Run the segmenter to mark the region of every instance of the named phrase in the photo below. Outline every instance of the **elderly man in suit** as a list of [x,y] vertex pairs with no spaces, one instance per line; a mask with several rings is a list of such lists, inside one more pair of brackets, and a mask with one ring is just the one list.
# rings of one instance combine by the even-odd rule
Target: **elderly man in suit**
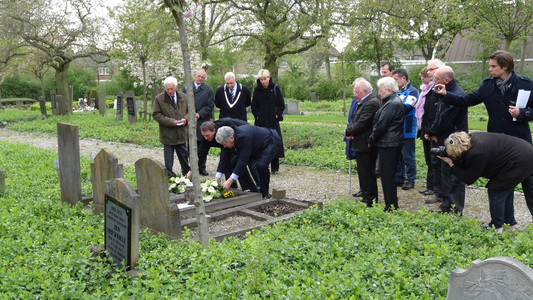
[[159,135],[160,141],[164,146],[164,160],[167,171],[167,177],[173,177],[177,174],[173,173],[174,151],[176,152],[180,162],[182,175],[185,176],[190,170],[188,159],[188,153],[186,145],[188,137],[187,120],[186,118],[188,110],[186,95],[177,91],[178,86],[177,79],[173,77],[169,77],[164,80],[165,91],[155,97],[153,105],[153,117],[159,124]]
[[246,108],[251,105],[251,95],[250,91],[247,87],[236,81],[235,74],[231,72],[229,72],[224,75],[225,80],[225,85],[218,87],[218,88],[215,94],[215,106],[220,109],[219,118],[228,117],[245,121],[247,121],[247,115]]
[[[194,74],[195,80],[193,83],[193,87],[197,125],[197,138],[198,154],[201,142],[202,144],[203,137],[200,128],[203,123],[209,120],[214,108],[215,101],[212,87],[204,83],[207,77],[205,70],[201,69]],[[205,176],[209,175],[206,169],[206,156],[202,156],[198,155],[198,161],[199,173]],[[185,86],[181,90],[181,92],[186,93]]]
[[[233,182],[243,174],[247,165],[251,163],[257,168],[259,174],[260,184],[260,191],[264,199],[269,199],[269,186],[270,178],[269,165],[281,146],[281,139],[276,130],[251,125],[249,126],[239,126],[234,129],[227,126],[220,127],[216,134],[216,139],[223,147],[234,150],[236,157],[236,163],[231,176],[223,184],[225,190],[229,189]],[[229,163],[228,159],[224,161],[220,160],[222,165]]]

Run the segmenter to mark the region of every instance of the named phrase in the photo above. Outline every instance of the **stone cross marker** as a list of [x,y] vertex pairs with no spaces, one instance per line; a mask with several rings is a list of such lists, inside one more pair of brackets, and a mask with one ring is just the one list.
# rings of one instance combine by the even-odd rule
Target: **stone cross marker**
[[451,272],[449,283],[449,287],[446,299],[452,300],[461,299],[484,300],[484,299],[499,300],[509,300],[507,299],[520,300],[533,299],[533,270],[521,262],[508,257],[493,257],[483,261],[475,260],[471,265],[468,270],[456,269]]
[[6,171],[4,170],[0,170],[0,191],[1,193],[5,193],[5,177]]
[[124,95],[122,92],[118,92],[117,95],[116,115],[116,119],[118,120],[122,120],[123,118],[123,103]]
[[61,198],[62,201],[73,205],[82,200],[81,183],[80,155],[79,138],[79,130],[77,125],[73,125],[61,122],[57,122],[57,128],[58,150],[59,163]]
[[137,122],[136,107],[135,99],[135,95],[133,91],[126,91],[125,95],[126,99],[126,103],[129,123],[132,124]]
[[106,102],[106,95],[104,94],[100,95],[99,96],[99,111],[102,116],[105,116],[107,107]]
[[93,213],[98,215],[104,212],[105,181],[117,178],[124,178],[123,165],[118,163],[118,159],[107,149],[104,148],[98,153],[91,164],[91,180],[93,192],[93,207],[94,205]]
[[134,189],[129,182],[124,179],[120,178],[106,181],[105,186],[105,247],[108,252],[110,260],[119,268],[126,267],[127,270],[132,269],[136,266],[139,258],[139,248],[140,208],[139,195],[136,194]]
[[171,203],[169,197],[168,182],[166,170],[165,166],[156,160],[149,158],[140,158],[135,164],[138,192],[141,198],[141,226],[147,227],[154,232],[161,232],[166,234],[169,239],[176,239],[181,237],[181,222],[179,210],[177,204]]

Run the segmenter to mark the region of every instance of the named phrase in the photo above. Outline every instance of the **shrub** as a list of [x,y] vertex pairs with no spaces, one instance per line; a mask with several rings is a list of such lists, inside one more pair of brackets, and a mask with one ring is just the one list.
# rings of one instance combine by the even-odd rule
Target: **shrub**
[[95,107],[98,108],[98,101],[99,95],[97,90],[95,89],[88,89],[86,93],[86,98],[89,104],[90,104],[90,99],[93,98],[95,99]]
[[1,85],[3,97],[24,98],[32,98],[37,99],[41,94],[41,90],[40,83],[36,80],[27,75],[21,75],[15,74],[5,78]]

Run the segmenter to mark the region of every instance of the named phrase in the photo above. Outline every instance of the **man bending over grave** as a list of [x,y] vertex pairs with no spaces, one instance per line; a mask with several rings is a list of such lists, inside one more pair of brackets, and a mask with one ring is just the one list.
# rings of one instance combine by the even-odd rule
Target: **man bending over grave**
[[174,156],[174,151],[176,152],[181,166],[181,172],[184,177],[190,170],[188,159],[188,151],[186,145],[188,134],[187,120],[186,117],[188,111],[186,95],[177,91],[178,86],[177,79],[173,77],[167,77],[164,81],[165,92],[160,94],[155,97],[153,105],[153,117],[159,124],[159,137],[160,141],[164,146],[164,161],[168,178],[173,177],[177,175],[173,172]]
[[[235,152],[236,163],[231,176],[223,183],[223,187],[228,190],[232,183],[244,173],[246,166],[251,163],[258,171],[260,183],[260,189],[263,199],[269,199],[269,188],[270,176],[269,165],[281,146],[281,139],[276,130],[259,127],[251,125],[249,126],[239,126],[234,129],[230,127],[226,126],[219,128],[216,134],[216,141],[226,148],[231,149]],[[223,162],[222,157],[219,165],[225,166],[230,162],[227,157]]]

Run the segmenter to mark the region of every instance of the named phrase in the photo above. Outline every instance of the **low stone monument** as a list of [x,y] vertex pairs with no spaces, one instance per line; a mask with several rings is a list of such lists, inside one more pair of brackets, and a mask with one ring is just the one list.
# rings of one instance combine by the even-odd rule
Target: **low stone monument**
[[52,90],[50,93],[51,107],[53,115],[56,116],[58,115],[57,104],[55,96],[55,90]]
[[94,107],[93,108],[96,106],[95,99],[96,98],[90,98],[90,107]]
[[122,92],[118,92],[117,94],[116,105],[116,119],[118,120],[122,120],[123,118],[123,109],[124,105],[123,104],[124,95]]
[[126,91],[125,95],[126,99],[126,103],[129,123],[132,124],[137,122],[137,114],[135,102],[135,95],[133,91]]
[[5,174],[6,174],[5,170],[0,170],[0,191],[2,194],[5,193]]
[[170,202],[167,175],[165,166],[156,160],[149,158],[140,158],[135,164],[138,193],[140,195],[141,217],[141,226],[149,228],[153,232],[160,232],[165,234],[169,239],[177,239],[181,237],[181,225],[180,212],[177,204]]
[[118,163],[118,160],[108,149],[104,148],[98,153],[91,164],[91,179],[93,194],[93,213],[98,215],[104,212],[105,181],[124,177],[123,165]]
[[316,94],[316,92],[311,92],[310,95],[311,101],[315,102],[318,101],[319,101],[319,95]]
[[477,260],[473,261],[468,270],[460,269],[456,269],[451,272],[449,280],[449,287],[446,299],[452,300],[463,299],[481,300],[488,299],[495,300],[499,299],[504,300],[520,300],[533,299],[533,270],[526,265],[519,261],[508,257],[493,257],[483,261]]
[[106,100],[106,95],[104,94],[100,95],[99,96],[99,111],[102,116],[105,116],[107,107]]
[[23,101],[21,100],[17,100],[16,103],[16,107],[18,108],[22,108],[23,104]]
[[46,117],[47,117],[46,104],[46,103],[43,96],[39,96],[39,102],[41,114]]
[[125,267],[127,271],[133,269],[137,264],[139,257],[140,202],[140,198],[130,183],[124,179],[120,178],[106,181],[105,186],[105,247],[111,262],[119,268]]
[[79,131],[78,126],[61,122],[57,122],[57,130],[58,150],[61,196],[61,201],[74,205],[82,200],[81,181],[80,155],[79,138]]

